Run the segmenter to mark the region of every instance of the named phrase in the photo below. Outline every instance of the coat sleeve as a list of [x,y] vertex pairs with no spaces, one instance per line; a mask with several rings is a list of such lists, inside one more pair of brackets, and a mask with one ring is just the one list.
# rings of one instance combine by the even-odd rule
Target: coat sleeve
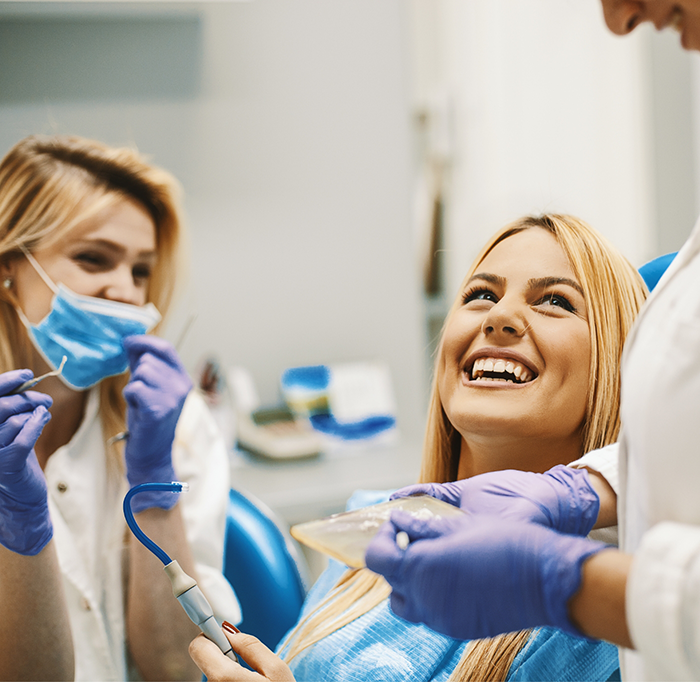
[[568,465],[577,468],[587,468],[599,472],[607,481],[616,493],[619,494],[619,443],[614,443],[602,448],[589,452],[579,459]]
[[700,527],[674,522],[662,522],[647,530],[635,555],[627,586],[627,616],[632,640],[643,659],[647,672],[652,679],[688,679],[700,679]]
[[[587,468],[601,474],[619,496],[619,443],[614,443],[590,452],[579,459],[569,464],[569,466],[580,468]],[[608,528],[602,528],[591,531],[589,537],[593,540],[604,542],[611,545],[618,546],[618,526],[613,526]]]

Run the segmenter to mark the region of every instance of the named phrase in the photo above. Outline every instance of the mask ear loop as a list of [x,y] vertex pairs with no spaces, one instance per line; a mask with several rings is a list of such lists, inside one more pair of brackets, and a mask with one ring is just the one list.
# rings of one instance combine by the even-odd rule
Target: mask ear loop
[[37,273],[51,290],[54,294],[58,294],[58,288],[32,254],[28,251],[24,245],[20,245],[19,248],[33,267]]
[[[19,245],[20,250],[34,268],[37,273],[56,296],[58,292],[58,288],[32,254],[28,251],[24,245]],[[21,308],[16,304],[14,304],[15,310],[26,329],[30,329],[32,325],[29,321]]]

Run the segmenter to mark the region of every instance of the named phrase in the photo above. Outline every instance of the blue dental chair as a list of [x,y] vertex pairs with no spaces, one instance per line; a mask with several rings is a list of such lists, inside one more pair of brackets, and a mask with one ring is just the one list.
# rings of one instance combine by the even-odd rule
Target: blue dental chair
[[672,252],[658,257],[641,266],[639,272],[646,284],[649,291],[652,291],[666,270],[677,254],[677,252]]
[[306,594],[304,580],[308,575],[305,561],[274,520],[275,516],[263,503],[232,488],[229,494],[225,537],[223,573],[235,591],[240,603],[243,619],[239,627],[241,631],[255,636],[273,650],[287,631],[295,624]]

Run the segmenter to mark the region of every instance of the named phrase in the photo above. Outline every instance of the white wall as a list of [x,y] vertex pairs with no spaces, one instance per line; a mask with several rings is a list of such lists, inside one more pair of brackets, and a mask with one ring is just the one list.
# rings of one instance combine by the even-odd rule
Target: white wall
[[624,39],[615,38],[605,29],[598,0],[414,0],[414,43],[421,54],[414,97],[419,104],[435,97],[450,102],[453,134],[447,217],[447,288],[451,298],[471,261],[487,237],[506,222],[529,212],[560,211],[578,215],[606,234],[638,266],[655,253],[653,150],[648,68],[648,30]]
[[697,53],[688,53],[681,48],[679,35],[674,31],[652,32],[649,42],[649,74],[651,81],[651,98],[650,107],[653,124],[653,166],[654,176],[656,253],[660,254],[678,250],[689,234],[698,216],[697,170],[700,166],[696,159],[697,121],[698,101],[694,93],[698,89],[693,77],[700,58]]
[[0,148],[3,152],[26,133],[54,131],[96,137],[113,144],[133,143],[181,178],[191,227],[191,277],[185,298],[170,327],[173,340],[193,310],[198,314],[181,352],[191,370],[204,352],[215,352],[225,364],[245,364],[254,374],[264,401],[276,401],[278,377],[287,366],[366,359],[384,360],[391,365],[403,432],[420,434],[424,417],[423,338],[411,233],[410,123],[404,11],[402,0],[258,0],[248,3],[207,3],[173,6],[126,5],[126,9],[90,4],[24,7],[0,2]]
[[426,351],[411,216],[417,147],[412,145],[411,115],[431,102],[443,104],[450,117],[441,144],[447,143],[447,293],[451,298],[473,256],[490,233],[510,219],[529,212],[567,211],[581,216],[609,236],[635,264],[680,244],[696,211],[694,156],[686,143],[694,117],[683,84],[690,79],[690,57],[677,49],[675,36],[652,36],[648,29],[619,40],[603,26],[598,0],[256,0],[246,3],[0,3],[0,152],[31,132],[67,132],[100,138],[112,144],[134,143],[181,179],[191,226],[191,278],[169,332],[175,340],[191,312],[199,314],[181,350],[190,370],[206,351],[252,369],[265,402],[276,400],[279,373],[290,365],[372,358],[390,362],[404,430],[420,434],[424,417]]

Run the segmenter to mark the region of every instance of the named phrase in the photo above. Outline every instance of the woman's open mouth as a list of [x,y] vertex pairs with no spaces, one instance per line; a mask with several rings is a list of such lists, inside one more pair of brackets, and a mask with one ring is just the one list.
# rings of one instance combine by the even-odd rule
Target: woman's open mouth
[[480,358],[475,361],[470,370],[465,371],[471,381],[500,381],[508,383],[521,384],[528,383],[537,377],[530,369],[519,363],[514,361],[500,358],[486,358]]

